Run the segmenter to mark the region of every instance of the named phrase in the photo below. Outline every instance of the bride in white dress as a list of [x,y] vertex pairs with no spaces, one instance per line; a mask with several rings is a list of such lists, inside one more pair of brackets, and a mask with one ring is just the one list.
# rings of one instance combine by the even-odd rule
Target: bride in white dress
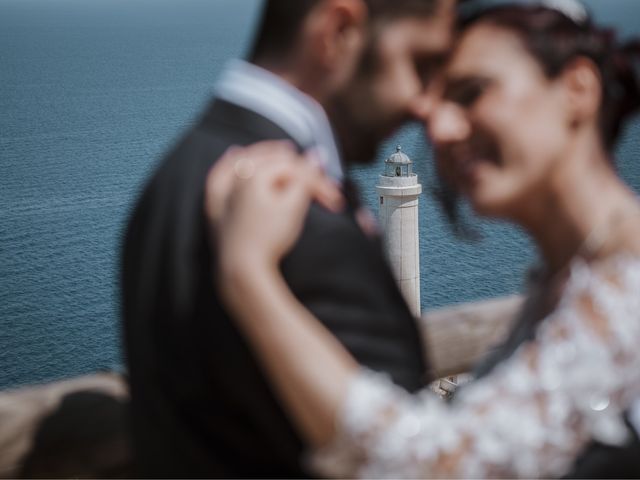
[[[340,198],[318,170],[298,160],[296,153],[279,144],[263,144],[232,152],[218,163],[209,178],[206,208],[214,227],[216,247],[220,249],[219,288],[290,416],[309,446],[309,463],[319,475],[343,477],[548,477],[566,474],[581,451],[593,440],[609,445],[623,445],[630,433],[622,418],[640,396],[640,208],[634,193],[616,176],[610,154],[625,119],[640,103],[639,81],[631,65],[639,46],[619,47],[579,12],[532,6],[508,6],[478,14],[463,25],[459,42],[441,76],[425,95],[425,123],[437,152],[442,180],[468,200],[478,214],[512,221],[526,230],[536,242],[546,266],[536,286],[544,305],[534,305],[535,334],[494,367],[487,375],[463,388],[452,403],[445,403],[428,391],[412,397],[379,374],[362,369],[330,334],[292,295],[279,272],[279,261],[296,240],[312,196],[339,210]],[[233,172],[236,161],[259,164],[252,178],[237,179]]]

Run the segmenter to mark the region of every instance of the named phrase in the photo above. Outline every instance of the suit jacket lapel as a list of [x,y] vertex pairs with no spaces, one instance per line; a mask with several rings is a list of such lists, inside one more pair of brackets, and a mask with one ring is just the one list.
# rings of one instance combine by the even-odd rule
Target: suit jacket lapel
[[[234,131],[242,130],[251,141],[261,138],[266,139],[285,139],[293,141],[300,151],[303,151],[311,145],[300,145],[283,129],[267,118],[253,111],[221,99],[215,99],[205,115],[202,122],[204,127],[210,129],[220,129],[221,126],[225,126]],[[369,210],[362,205],[357,185],[349,178],[344,180],[343,189],[346,198],[349,211],[361,230],[369,239],[378,240],[379,232],[375,218]]]
[[240,131],[246,133],[248,138],[257,139],[292,140],[301,150],[307,146],[300,145],[283,129],[269,119],[253,111],[226,101],[221,99],[214,99],[204,117],[202,121],[203,128],[214,130],[219,130],[221,126],[226,126],[229,130],[237,132]]

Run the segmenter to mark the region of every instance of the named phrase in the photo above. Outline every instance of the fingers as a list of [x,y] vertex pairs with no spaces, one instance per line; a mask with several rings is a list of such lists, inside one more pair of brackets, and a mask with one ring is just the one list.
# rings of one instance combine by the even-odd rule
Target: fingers
[[[316,201],[330,212],[339,213],[344,209],[345,201],[338,184],[327,176],[319,165],[315,162],[311,162],[297,155],[286,158],[278,158],[258,172],[252,180],[244,183],[243,187],[250,188],[260,188],[255,185],[260,182],[263,188],[272,188],[276,191],[292,190],[291,196],[298,195],[301,201],[307,202]],[[302,195],[307,197],[302,199]]]
[[[322,172],[318,162],[313,160],[313,154],[309,153],[302,157],[296,150],[291,141],[264,141],[245,147],[231,147],[225,153],[213,166],[206,178],[205,211],[209,220],[214,226],[220,223],[230,208],[230,198],[239,192],[248,188],[264,188],[285,189],[294,184],[303,188],[308,196],[332,212],[340,212],[344,207],[344,199],[337,185]],[[295,189],[294,194],[299,194],[301,190]]]
[[338,213],[344,210],[345,204],[345,200],[338,183],[325,175],[320,166],[316,162],[306,161],[301,164],[303,171],[301,174],[306,181],[306,187],[311,197],[326,209],[334,213]]
[[296,155],[293,144],[289,141],[266,141],[243,147],[231,146],[214,165],[209,172],[205,184],[205,191],[204,208],[208,219],[214,225],[219,224],[227,209],[230,196],[233,190],[241,180],[247,180],[253,176],[257,170],[274,162],[284,163],[292,161],[291,157]]

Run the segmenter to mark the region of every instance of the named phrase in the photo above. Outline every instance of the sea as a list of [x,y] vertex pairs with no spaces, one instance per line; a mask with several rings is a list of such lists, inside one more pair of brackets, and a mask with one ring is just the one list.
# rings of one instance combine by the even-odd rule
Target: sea
[[[105,370],[123,370],[121,340],[118,276],[123,230],[140,191],[165,153],[194,123],[213,92],[217,77],[228,60],[246,53],[261,4],[260,0],[0,0],[0,390]],[[374,187],[384,159],[400,144],[414,162],[424,188],[420,212],[422,308],[428,309],[519,292],[528,268],[537,260],[534,248],[525,235],[510,225],[478,220],[467,214],[469,224],[481,235],[473,241],[456,237],[430,192],[435,188],[431,151],[419,125],[409,125],[382,146],[374,165],[353,168],[351,174],[359,184],[366,203],[375,211],[378,202]],[[618,148],[617,159],[621,175],[640,194],[640,122],[630,126]]]

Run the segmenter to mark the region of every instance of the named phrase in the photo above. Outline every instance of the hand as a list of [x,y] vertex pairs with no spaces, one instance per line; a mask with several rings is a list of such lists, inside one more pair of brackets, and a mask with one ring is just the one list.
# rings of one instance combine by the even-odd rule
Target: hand
[[213,167],[207,178],[205,200],[205,211],[211,226],[221,262],[219,267],[228,273],[242,265],[265,265],[277,267],[281,259],[292,246],[300,234],[310,202],[315,200],[331,211],[338,211],[343,208],[344,200],[334,181],[327,178],[310,155],[299,155],[290,142],[272,141],[259,143],[245,148],[233,147]]

